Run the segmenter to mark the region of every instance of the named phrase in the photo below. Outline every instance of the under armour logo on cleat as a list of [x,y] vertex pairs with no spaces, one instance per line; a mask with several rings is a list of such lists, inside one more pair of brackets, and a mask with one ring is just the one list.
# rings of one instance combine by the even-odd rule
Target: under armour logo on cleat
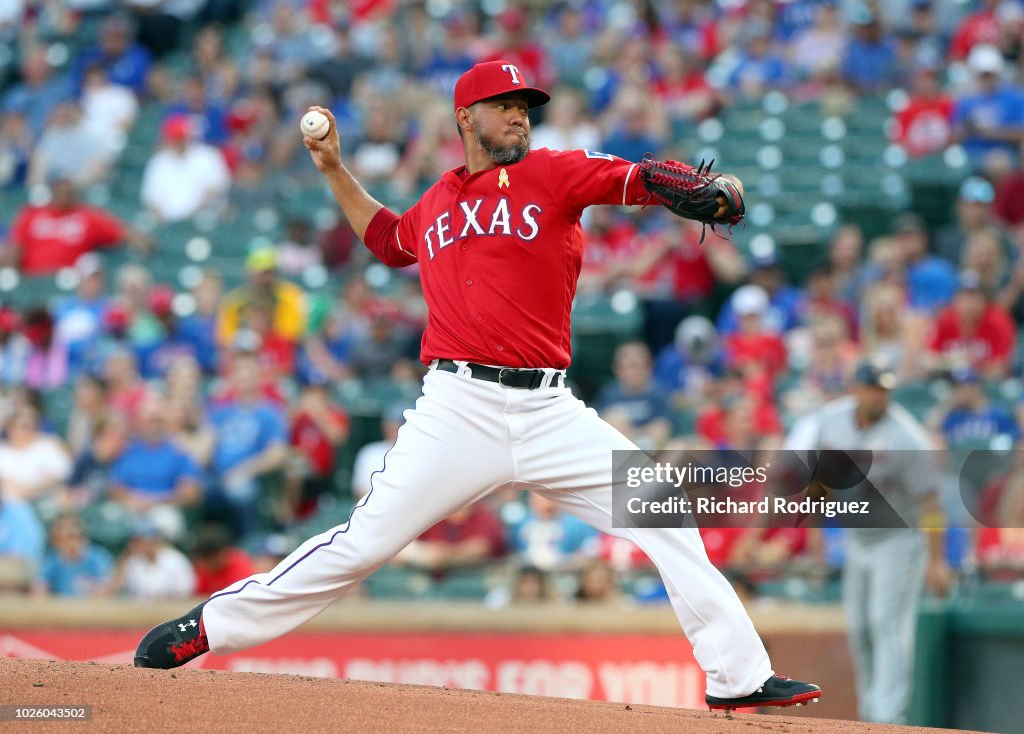
[[186,632],[190,626],[193,628],[197,626],[197,622],[191,618],[187,624],[183,623],[179,623],[179,627],[181,632]]

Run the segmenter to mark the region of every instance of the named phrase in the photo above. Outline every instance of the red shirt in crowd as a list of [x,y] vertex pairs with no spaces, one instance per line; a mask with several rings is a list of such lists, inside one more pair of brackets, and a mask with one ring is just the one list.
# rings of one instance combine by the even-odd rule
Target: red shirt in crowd
[[[695,426],[697,434],[706,441],[716,446],[725,445],[728,441],[728,436],[725,425],[726,411],[720,406],[716,405],[707,409],[699,415]],[[753,418],[755,433],[761,436],[777,435],[782,433],[782,424],[776,409],[769,401],[758,401]]]
[[993,10],[982,10],[967,17],[956,30],[950,43],[949,53],[951,58],[955,60],[962,60],[966,59],[971,49],[978,44],[988,44],[999,45],[1001,40],[1001,33],[999,21]]
[[208,596],[229,586],[237,581],[252,575],[257,571],[252,560],[243,550],[237,548],[228,548],[223,553],[223,563],[219,569],[209,569],[204,564],[198,563],[194,565],[197,586],[195,593],[202,596]]
[[570,312],[582,263],[584,236],[579,220],[587,205],[635,205],[650,199],[634,163],[601,152],[537,149],[517,163],[469,174],[464,166],[446,174],[400,217],[382,208],[368,225],[365,244],[386,264],[397,267],[419,262],[422,287],[429,314],[420,349],[423,363],[442,358],[521,368],[566,368],[571,361]]
[[754,365],[758,366],[770,375],[776,375],[787,366],[787,351],[784,343],[778,335],[766,333],[736,333],[726,337],[724,341],[724,348],[727,365],[741,369]]
[[[699,241],[699,230],[687,229],[683,235],[682,240],[670,248],[666,254],[638,279],[639,286],[652,295],[660,295],[686,302],[690,302],[707,298],[713,290],[715,278],[709,262],[706,248],[716,246],[712,243],[706,243],[702,245]],[[671,234],[658,236],[678,236],[677,231]]]
[[11,227],[10,237],[12,244],[21,252],[21,271],[30,276],[51,274],[65,267],[71,267],[81,255],[99,248],[109,247],[118,244],[124,237],[124,226],[115,216],[101,210],[79,204],[69,209],[58,209],[49,205],[24,208],[16,217]]
[[952,131],[953,100],[943,95],[929,98],[922,97],[912,98],[907,106],[895,116],[895,127],[893,137],[911,156],[925,156],[942,150],[948,145]]
[[966,333],[953,307],[948,307],[938,314],[930,347],[932,351],[942,354],[961,353],[974,369],[984,371],[990,368],[1004,365],[1010,357],[1015,343],[1016,335],[1012,319],[1005,310],[994,304],[988,304],[972,334]]
[[419,541],[459,544],[471,539],[481,538],[488,542],[491,557],[503,555],[505,548],[504,531],[500,520],[494,512],[484,504],[478,503],[469,508],[469,515],[460,522],[456,522],[448,518],[434,525],[419,536]]
[[[290,436],[290,443],[309,463],[315,475],[321,477],[330,475],[334,468],[336,459],[336,449],[310,415],[304,411],[300,411],[295,415]],[[343,425],[347,431],[349,424],[349,417],[341,408],[329,407],[328,409],[336,422]]]
[[996,186],[995,211],[998,217],[1005,223],[1011,226],[1016,226],[1024,223],[1024,172],[1017,171],[1004,177]]

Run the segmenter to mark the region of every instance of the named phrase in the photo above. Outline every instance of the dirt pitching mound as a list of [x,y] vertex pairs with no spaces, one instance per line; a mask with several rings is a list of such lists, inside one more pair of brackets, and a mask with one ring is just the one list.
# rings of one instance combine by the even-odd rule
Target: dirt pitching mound
[[736,714],[729,720],[723,713],[414,686],[327,679],[298,676],[192,670],[162,671],[137,669],[124,665],[42,660],[0,659],[0,705],[92,706],[92,721],[78,723],[0,722],[0,731],[48,732],[53,731],[172,733],[176,734],[254,731],[343,732],[354,734],[454,733],[485,734],[492,732],[534,734],[586,732],[590,734],[679,734],[683,732],[732,733],[757,731],[807,733],[898,734],[914,732],[933,734],[941,730],[886,726],[776,715]]

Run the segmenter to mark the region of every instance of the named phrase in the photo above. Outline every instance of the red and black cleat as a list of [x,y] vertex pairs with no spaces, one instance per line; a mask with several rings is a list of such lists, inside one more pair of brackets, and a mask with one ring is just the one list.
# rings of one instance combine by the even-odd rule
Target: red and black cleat
[[156,626],[147,633],[140,643],[135,655],[134,662],[135,667],[166,669],[178,667],[209,651],[209,646],[201,616],[204,602],[183,616]]
[[784,676],[773,675],[759,688],[749,695],[735,698],[722,698],[706,695],[705,700],[709,708],[729,711],[741,708],[754,708],[758,707],[804,705],[808,702],[817,702],[823,693],[817,685],[794,680]]

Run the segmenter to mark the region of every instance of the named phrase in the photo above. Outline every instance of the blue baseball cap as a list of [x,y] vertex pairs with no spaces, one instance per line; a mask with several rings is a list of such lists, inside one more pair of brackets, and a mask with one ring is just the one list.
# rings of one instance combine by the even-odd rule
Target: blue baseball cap
[[979,176],[971,176],[964,180],[959,191],[959,198],[968,201],[988,204],[993,202],[995,197],[994,189],[991,183],[985,179]]

